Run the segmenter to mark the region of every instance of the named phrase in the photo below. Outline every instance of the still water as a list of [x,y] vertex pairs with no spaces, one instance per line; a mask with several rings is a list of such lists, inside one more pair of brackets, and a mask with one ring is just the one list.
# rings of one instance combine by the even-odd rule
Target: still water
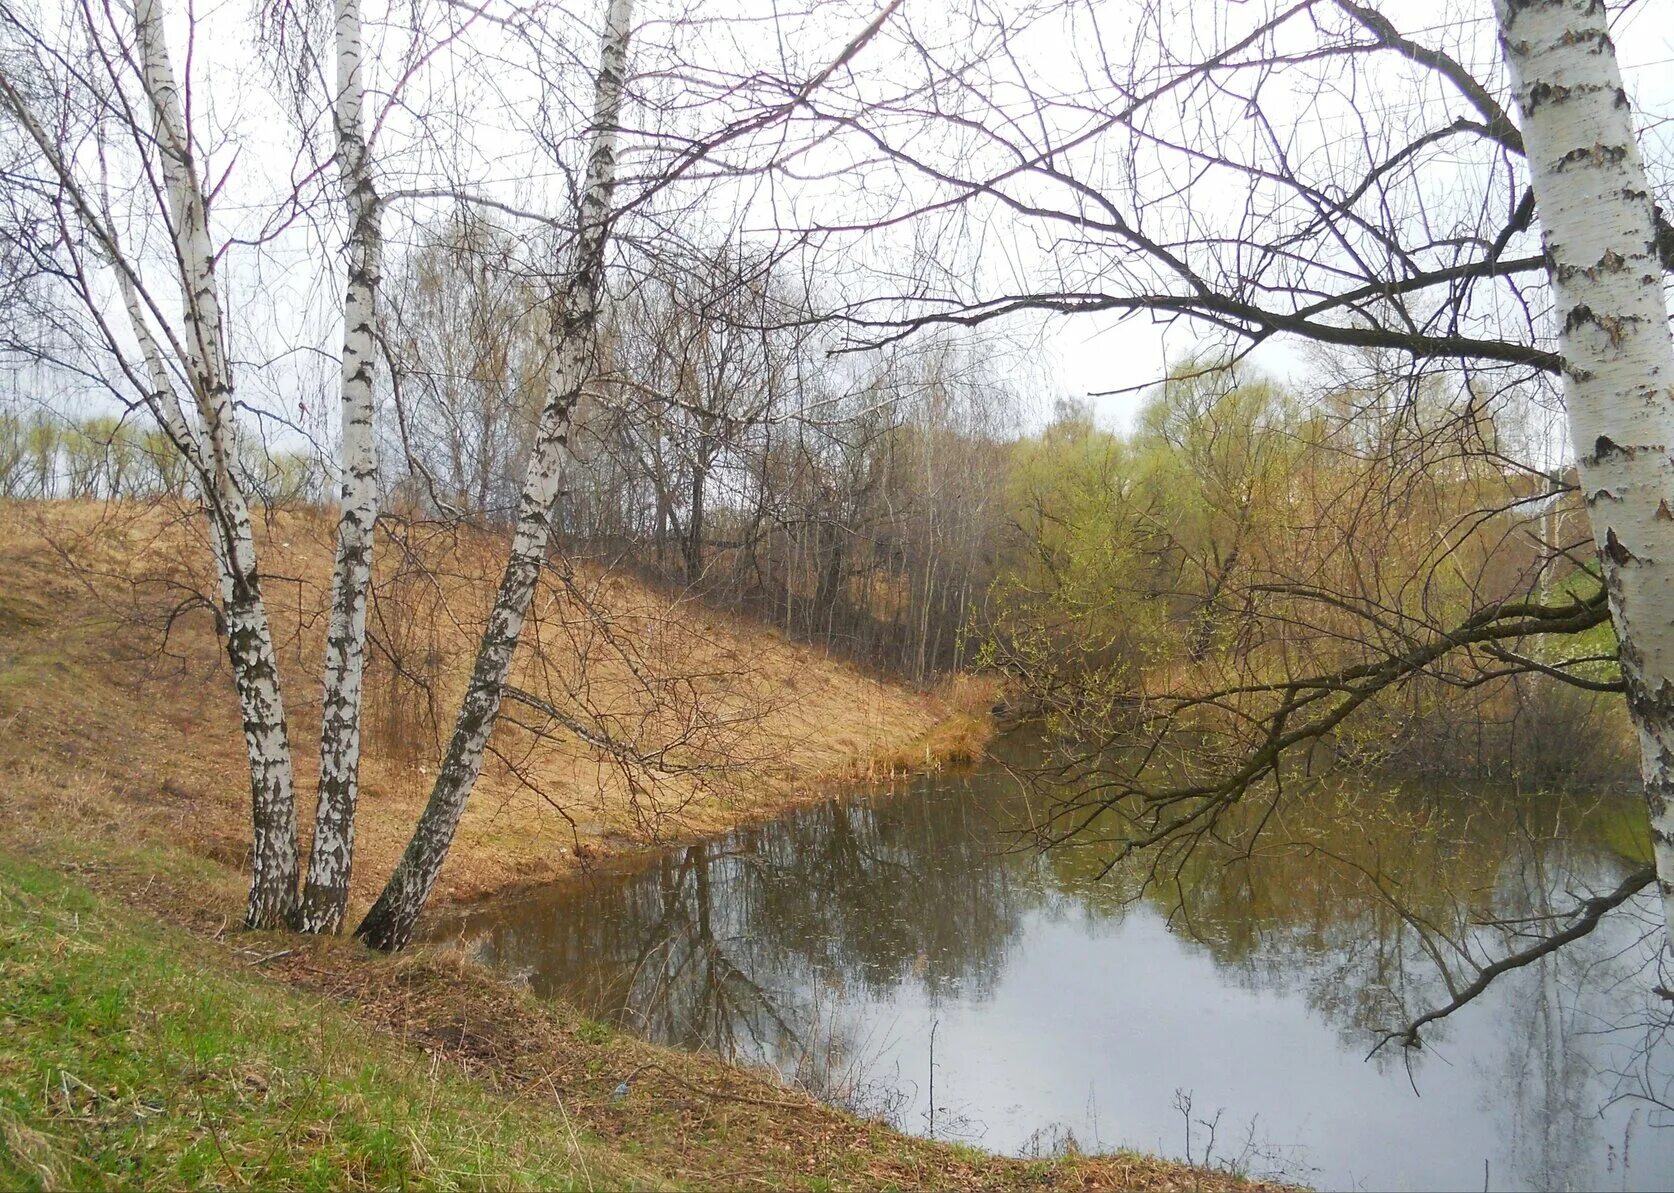
[[1578,898],[1614,887],[1642,858],[1632,799],[1327,788],[1298,799],[1248,863],[1198,855],[1176,885],[1137,891],[1120,876],[1102,877],[1096,849],[1039,854],[1018,844],[1032,799],[1002,767],[803,808],[778,822],[592,875],[446,926],[473,941],[485,961],[652,1039],[772,1065],[820,1095],[914,1131],[1018,1154],[1125,1146],[1343,1189],[1666,1189],[1674,1185],[1674,1055],[1670,1004],[1655,997],[1658,913],[1648,897],[1617,912],[1590,938],[1498,980],[1484,997],[1428,1031],[1422,1051],[1391,1046],[1367,1058],[1382,1031],[1448,999],[1438,959],[1469,980],[1458,948],[1483,961],[1519,947],[1509,928],[1482,925],[1573,908]]

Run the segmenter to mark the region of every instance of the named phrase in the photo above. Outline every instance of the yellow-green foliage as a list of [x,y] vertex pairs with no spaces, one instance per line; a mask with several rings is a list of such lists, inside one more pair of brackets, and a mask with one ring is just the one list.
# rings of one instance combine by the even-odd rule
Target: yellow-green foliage
[[[1258,725],[1275,711],[1287,680],[1385,663],[1504,602],[1579,599],[1597,591],[1597,580],[1574,563],[1586,520],[1574,497],[1551,497],[1551,479],[1511,464],[1515,411],[1497,416],[1475,390],[1449,391],[1438,381],[1343,385],[1309,402],[1275,384],[1187,364],[1151,396],[1126,436],[1097,427],[1086,410],[1064,406],[1050,427],[1015,446],[1007,498],[1015,533],[986,609],[984,662],[1016,676],[1028,701],[1100,734],[1150,696],[1237,692],[1194,707],[1205,729]],[[1614,641],[1606,624],[1579,638],[1523,641],[1450,652],[1392,686],[1337,729],[1326,745],[1335,752],[1426,773],[1602,776],[1629,753],[1617,695],[1571,687],[1505,656],[1507,650],[1594,683],[1614,681]],[[1559,746],[1578,737],[1599,746],[1590,757]]]
[[1231,386],[1185,369],[1146,405],[1134,434],[1125,437],[1097,427],[1086,410],[1068,405],[1040,435],[1021,441],[1014,450],[1007,497],[1018,532],[1009,570],[994,591],[997,633],[984,660],[1040,672],[1051,670],[1076,686],[1082,699],[1137,686],[1143,673],[1235,639],[1239,627],[1226,608],[1232,587],[1265,548],[1265,540],[1288,516],[1290,471],[1303,442],[1305,424],[1295,400],[1267,381]]

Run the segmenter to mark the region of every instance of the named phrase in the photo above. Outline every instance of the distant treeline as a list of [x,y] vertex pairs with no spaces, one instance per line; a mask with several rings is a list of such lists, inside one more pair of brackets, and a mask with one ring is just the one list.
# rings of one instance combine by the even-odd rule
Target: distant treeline
[[[1586,565],[1586,520],[1566,479],[1508,463],[1528,454],[1516,403],[1480,404],[1465,417],[1439,381],[1417,393],[1343,383],[1306,398],[1264,380],[1240,383],[1187,369],[1149,395],[1129,433],[1103,428],[1082,405],[1062,403],[1041,431],[1019,434],[1023,400],[980,361],[950,349],[891,359],[863,385],[824,395],[807,382],[760,390],[741,415],[739,377],[681,378],[678,401],[620,381],[579,414],[558,542],[714,605],[745,610],[788,633],[919,682],[956,668],[986,667],[1010,678],[1018,706],[1079,730],[1116,725],[1160,693],[1259,684],[1395,653],[1492,603],[1523,597],[1563,600],[1597,585]],[[1617,677],[1608,625],[1580,639],[1538,644],[1539,657],[1495,675],[1493,658],[1458,657],[1402,684],[1331,737],[1333,753],[1420,775],[1599,774],[1625,757],[1618,696],[1552,679],[1548,667],[1606,689]],[[502,525],[532,413],[510,392],[448,393],[438,368],[389,410],[391,424],[430,420],[422,454],[403,445],[401,426],[385,428],[386,517],[451,517]],[[13,410],[0,412],[0,494],[14,498],[128,499],[190,492],[177,452],[135,421]],[[246,451],[251,491],[270,504],[323,504],[330,481],[326,462],[307,452]]]
[[[45,408],[16,406],[0,409],[0,498],[22,499],[117,500],[159,496],[185,496],[189,490],[187,465],[160,429],[146,425],[147,416],[73,415]],[[252,438],[243,455],[247,489],[258,500],[268,505],[319,504],[325,500],[328,472],[314,452],[269,452]]]
[[[1308,392],[1190,361],[1146,397],[1130,432],[1111,431],[1076,402],[1062,402],[1041,430],[1026,372],[970,339],[918,340],[914,349],[837,359],[803,295],[779,286],[768,269],[724,252],[621,289],[610,306],[601,384],[577,414],[557,532],[561,543],[917,681],[978,664],[1010,676],[1023,710],[1047,712],[1078,731],[1104,732],[1161,692],[1262,685],[1309,670],[1374,663],[1448,630],[1475,611],[1519,596],[1559,600],[1591,588],[1586,524],[1568,477],[1525,462],[1553,457],[1552,427],[1530,393],[1482,393],[1458,373],[1393,373],[1378,358],[1322,359]],[[385,465],[397,491],[391,507],[508,521],[548,354],[516,283],[480,260],[511,249],[489,223],[462,225],[408,256],[387,287],[399,395],[387,408]],[[1508,657],[1452,655],[1385,694],[1331,737],[1334,752],[1416,773],[1481,775],[1609,768],[1621,753],[1613,651],[1607,625],[1582,642],[1507,645]]]
[[[1396,371],[1378,357],[1320,358],[1306,393],[1205,362],[1185,363],[1147,396],[1130,432],[1115,432],[1069,401],[1038,432],[1040,399],[1026,364],[973,337],[917,338],[909,349],[833,355],[834,333],[807,292],[737,250],[717,248],[620,283],[609,304],[599,382],[577,413],[556,533],[567,550],[594,554],[916,681],[980,662],[1013,677],[1030,707],[1113,715],[1158,690],[1212,677],[1238,684],[1404,648],[1488,603],[1586,586],[1587,530],[1569,483],[1534,463],[1553,457],[1552,433],[1531,393],[1481,392],[1460,373]],[[550,354],[532,295],[511,268],[516,242],[489,220],[462,217],[407,253],[384,287],[393,399],[385,405],[385,473],[395,509],[509,522]],[[1550,726],[1615,704],[1543,682],[1537,659],[1512,676],[1430,673],[1400,687],[1403,711],[1342,748],[1404,758],[1415,767],[1500,767],[1493,759],[1553,749]],[[1596,662],[1561,664],[1613,675],[1612,643],[1587,644]],[[1531,692],[1553,707],[1533,718]]]

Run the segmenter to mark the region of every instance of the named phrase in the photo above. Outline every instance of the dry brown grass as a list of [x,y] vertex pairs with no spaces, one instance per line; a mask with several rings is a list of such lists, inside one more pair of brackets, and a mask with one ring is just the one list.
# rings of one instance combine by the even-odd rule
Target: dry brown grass
[[[437,891],[441,902],[466,900],[557,877],[593,856],[716,832],[820,794],[844,779],[884,776],[973,758],[988,734],[979,698],[964,690],[963,705],[880,681],[814,650],[694,602],[664,597],[599,567],[578,563],[566,583],[550,576],[539,593],[516,669],[516,684],[643,749],[678,738],[669,773],[624,765],[565,731],[543,736],[518,727],[545,719],[510,704]],[[248,842],[247,784],[235,695],[209,610],[195,597],[211,591],[207,552],[197,520],[158,506],[0,505],[0,763],[16,777],[7,800],[52,820],[140,829],[228,865],[240,865]],[[425,801],[503,558],[503,543],[488,534],[398,524],[379,541],[353,912],[368,902],[393,865]],[[260,528],[265,588],[285,679],[304,835],[311,816],[319,697],[318,674],[333,546],[330,520],[301,512],[275,515]]]
[[895,747],[883,747],[869,760],[864,778],[886,778],[971,764],[981,759],[996,727],[991,710],[1002,693],[998,681],[988,677],[957,673],[942,682],[932,694],[944,710],[944,714],[911,739]]

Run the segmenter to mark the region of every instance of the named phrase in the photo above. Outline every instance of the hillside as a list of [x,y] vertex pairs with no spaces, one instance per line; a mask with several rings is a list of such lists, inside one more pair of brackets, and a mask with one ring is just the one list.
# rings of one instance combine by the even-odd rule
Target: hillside
[[[969,756],[986,732],[986,721],[871,676],[753,625],[582,561],[568,577],[548,576],[538,595],[513,678],[518,688],[569,718],[557,722],[530,703],[510,702],[438,889],[439,902],[473,898],[556,877],[589,858],[650,843],[707,834],[828,789],[831,783]],[[231,868],[241,867],[248,839],[247,785],[236,700],[204,594],[213,592],[197,521],[165,507],[7,503],[0,513],[0,763],[14,779],[10,799],[67,827],[174,843]],[[428,794],[503,556],[493,537],[432,526],[397,526],[380,538],[372,613],[366,736],[352,912],[366,905],[398,856]],[[334,528],[319,515],[278,514],[260,528],[266,597],[278,645],[298,769],[299,812],[305,838],[312,808],[322,642]]]

